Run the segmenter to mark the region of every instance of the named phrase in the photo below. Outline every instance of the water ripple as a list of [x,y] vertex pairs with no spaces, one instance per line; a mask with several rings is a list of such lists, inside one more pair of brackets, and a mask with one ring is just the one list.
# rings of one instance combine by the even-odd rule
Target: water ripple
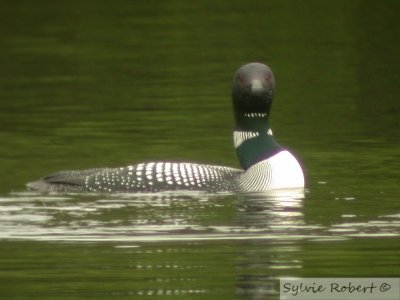
[[267,194],[254,194],[234,195],[230,194],[180,193],[102,195],[40,195],[32,193],[16,193],[0,199],[0,239],[15,240],[60,241],[77,241],[86,242],[105,241],[132,242],[224,240],[273,240],[288,241],[305,240],[320,241],[339,240],[357,237],[400,236],[400,219],[398,214],[384,215],[372,220],[362,221],[354,214],[348,213],[342,214],[342,222],[324,225],[308,221],[304,212],[304,193],[300,191],[281,191]]

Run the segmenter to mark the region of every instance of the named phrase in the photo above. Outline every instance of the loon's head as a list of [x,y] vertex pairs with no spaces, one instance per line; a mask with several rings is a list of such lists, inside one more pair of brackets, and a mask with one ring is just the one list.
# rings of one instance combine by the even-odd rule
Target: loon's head
[[273,74],[269,67],[260,63],[249,63],[239,68],[234,75],[232,87],[232,97],[236,126],[234,133],[234,143],[239,160],[242,166],[245,170],[257,163],[272,156],[283,149],[275,140],[269,127],[269,115],[275,88],[275,82]]
[[235,117],[237,127],[241,129],[254,129],[254,126],[258,127],[262,124],[268,124],[267,120],[269,115],[275,89],[275,83],[274,76],[271,70],[267,65],[255,62],[241,66],[236,72],[233,79],[232,90],[232,98]]

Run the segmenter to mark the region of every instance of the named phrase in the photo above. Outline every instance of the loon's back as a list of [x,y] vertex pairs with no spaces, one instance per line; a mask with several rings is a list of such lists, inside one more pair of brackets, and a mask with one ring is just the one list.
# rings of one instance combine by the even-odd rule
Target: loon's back
[[185,190],[213,192],[238,191],[248,192],[269,190],[283,188],[304,188],[304,176],[300,165],[294,156],[275,141],[269,126],[269,115],[275,88],[274,76],[268,66],[258,63],[251,63],[243,66],[237,70],[233,79],[232,90],[232,99],[235,118],[234,144],[238,157],[243,169],[237,169],[221,166],[202,164],[178,162],[156,162],[142,163],[119,168],[103,168],[78,171],[64,171],[49,175],[39,180],[27,184],[28,188],[39,191],[68,192],[151,192]]
[[211,192],[216,192],[233,191],[238,178],[243,172],[243,170],[220,166],[209,165],[179,162],[149,162],[118,168],[108,168],[92,169],[80,171],[64,171],[49,175],[38,181],[28,183],[28,188],[40,191],[63,192],[152,192],[166,191],[187,190]]

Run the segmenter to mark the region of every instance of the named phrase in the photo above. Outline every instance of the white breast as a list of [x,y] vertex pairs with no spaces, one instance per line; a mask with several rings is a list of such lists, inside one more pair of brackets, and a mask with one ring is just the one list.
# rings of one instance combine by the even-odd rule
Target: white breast
[[254,165],[247,170],[240,176],[239,181],[240,190],[251,192],[267,191],[275,189],[298,188],[304,188],[304,177],[302,169],[299,163],[293,155],[289,151],[284,150],[269,158]]

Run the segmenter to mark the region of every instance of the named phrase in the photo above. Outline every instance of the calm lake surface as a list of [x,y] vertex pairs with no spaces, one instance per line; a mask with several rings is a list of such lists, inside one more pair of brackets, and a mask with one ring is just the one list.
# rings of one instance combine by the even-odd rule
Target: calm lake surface
[[[399,20],[400,2],[395,1],[159,1],[0,1],[0,299],[278,299],[280,277],[400,277],[400,241],[399,52]],[[296,154],[303,164],[308,185],[304,192],[287,191],[265,194],[223,194],[185,193],[89,195],[67,194],[42,195],[26,191],[25,183],[58,170],[124,165],[151,160],[191,161],[238,167],[232,140],[233,119],[230,98],[231,79],[237,67],[251,61],[265,62],[273,69],[277,82],[277,92],[272,110],[271,123],[277,140]]]

